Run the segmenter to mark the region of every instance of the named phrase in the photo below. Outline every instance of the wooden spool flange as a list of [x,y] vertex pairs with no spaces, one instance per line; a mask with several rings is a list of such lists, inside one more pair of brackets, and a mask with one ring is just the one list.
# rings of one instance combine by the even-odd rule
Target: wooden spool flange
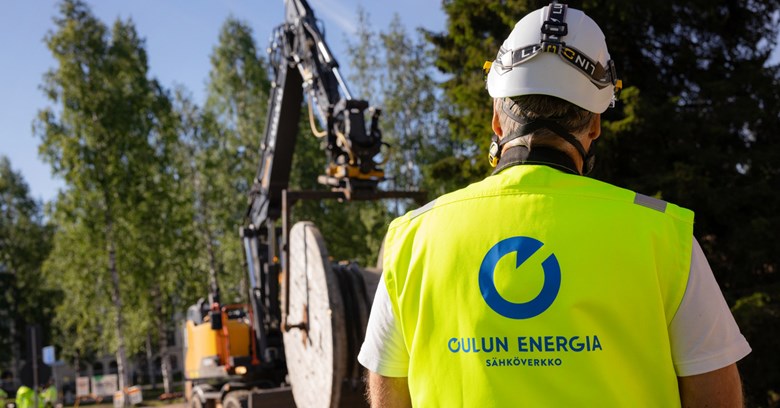
[[283,335],[289,379],[297,407],[323,407],[334,408],[339,405],[341,384],[346,372],[347,348],[343,305],[337,278],[333,273],[323,237],[315,225],[310,222],[298,222],[292,228],[289,235],[289,266],[290,280],[287,322],[288,329]]

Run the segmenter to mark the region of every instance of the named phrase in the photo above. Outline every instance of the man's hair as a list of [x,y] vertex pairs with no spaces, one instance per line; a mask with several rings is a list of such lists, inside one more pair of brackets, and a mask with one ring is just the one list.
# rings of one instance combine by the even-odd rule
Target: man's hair
[[[575,134],[586,130],[590,124],[595,114],[557,97],[545,95],[524,95],[510,98],[499,98],[497,107],[499,120],[504,135],[510,134],[518,129],[522,125],[507,115],[503,110],[504,104],[514,102],[510,109],[512,113],[527,122],[537,119],[544,119],[556,122],[570,133]],[[557,143],[556,136],[546,128],[542,128],[528,135],[521,137],[519,144],[527,146],[553,144]]]

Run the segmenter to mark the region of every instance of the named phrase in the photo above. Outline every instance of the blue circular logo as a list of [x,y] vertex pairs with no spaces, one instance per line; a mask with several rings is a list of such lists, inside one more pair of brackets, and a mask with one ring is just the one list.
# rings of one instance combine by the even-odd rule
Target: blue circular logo
[[486,303],[496,312],[505,317],[515,319],[525,319],[535,317],[549,308],[557,296],[561,283],[561,270],[557,259],[553,253],[542,262],[544,274],[544,282],[541,292],[533,299],[524,303],[516,303],[506,300],[499,294],[494,281],[494,270],[499,260],[506,255],[516,251],[516,267],[519,267],[543,246],[542,242],[533,238],[521,236],[506,238],[494,245],[485,256],[482,262],[479,273],[479,285],[481,293]]

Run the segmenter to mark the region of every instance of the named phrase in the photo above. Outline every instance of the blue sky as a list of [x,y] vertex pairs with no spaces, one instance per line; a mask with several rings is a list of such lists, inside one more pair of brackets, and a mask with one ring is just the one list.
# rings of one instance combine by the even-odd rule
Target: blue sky
[[[209,57],[217,41],[219,28],[230,14],[245,21],[253,28],[256,41],[261,48],[265,48],[271,30],[284,19],[283,0],[87,0],[96,16],[109,26],[117,17],[132,18],[140,34],[145,38],[151,74],[169,89],[180,83],[190,90],[199,104],[203,101],[206,81],[210,67]],[[45,34],[53,28],[52,18],[58,13],[57,0],[0,0],[0,116],[0,154],[10,157],[14,169],[21,171],[35,198],[46,200],[53,199],[63,182],[51,177],[49,165],[39,159],[37,151],[38,140],[32,136],[31,125],[38,111],[50,104],[39,89],[44,72],[56,65],[43,41]],[[324,21],[327,41],[343,68],[347,68],[345,37],[355,31],[357,7],[361,6],[369,12],[374,28],[385,29],[394,13],[398,13],[407,29],[421,27],[439,32],[444,28],[445,16],[440,7],[441,0],[309,0],[317,16]],[[772,59],[776,62],[780,57],[779,48]]]
[[[117,17],[132,18],[140,35],[145,38],[151,74],[169,89],[180,83],[190,90],[199,103],[203,101],[206,81],[210,67],[209,57],[217,41],[219,28],[228,16],[232,15],[246,21],[253,29],[259,48],[264,49],[273,28],[284,20],[284,0],[87,0],[96,16],[109,26]],[[0,154],[10,157],[14,169],[22,172],[34,198],[51,200],[63,183],[51,177],[50,166],[39,159],[37,151],[38,140],[33,137],[31,126],[38,111],[50,104],[39,89],[44,73],[56,65],[43,41],[45,34],[53,28],[52,18],[58,13],[58,2],[54,0],[0,0],[0,94]],[[407,28],[422,27],[439,31],[444,28],[445,18],[438,0],[308,0],[316,14],[325,24],[327,41],[342,66],[347,67],[345,37],[355,31],[357,7],[362,6],[370,15],[370,20],[377,29],[386,28],[394,13],[398,13]]]

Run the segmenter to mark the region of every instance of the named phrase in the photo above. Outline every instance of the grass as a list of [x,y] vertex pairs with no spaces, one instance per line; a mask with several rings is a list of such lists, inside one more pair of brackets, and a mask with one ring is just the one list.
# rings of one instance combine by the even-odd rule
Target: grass
[[[174,404],[181,404],[185,402],[183,396],[177,396],[160,401],[160,397],[164,392],[162,388],[156,388],[154,389],[142,389],[143,401],[139,406],[148,407],[161,407]],[[105,398],[98,403],[92,400],[83,401],[79,403],[79,407],[99,408],[113,408],[114,406],[111,398]],[[173,395],[181,395],[182,387],[180,384],[175,384],[172,388]],[[76,405],[65,405],[65,408],[70,408]]]
[[141,406],[158,407],[174,404],[181,404],[185,402],[184,397],[180,398],[172,399],[161,401],[156,399],[152,400],[144,400]]
[[[138,407],[161,407],[174,404],[181,404],[185,402],[184,398],[178,398],[162,401],[156,399],[144,400]],[[103,400],[100,404],[90,403],[83,403],[79,404],[79,407],[100,408],[115,408],[112,402],[107,403]],[[64,408],[70,408],[74,407],[74,405],[65,405]]]

